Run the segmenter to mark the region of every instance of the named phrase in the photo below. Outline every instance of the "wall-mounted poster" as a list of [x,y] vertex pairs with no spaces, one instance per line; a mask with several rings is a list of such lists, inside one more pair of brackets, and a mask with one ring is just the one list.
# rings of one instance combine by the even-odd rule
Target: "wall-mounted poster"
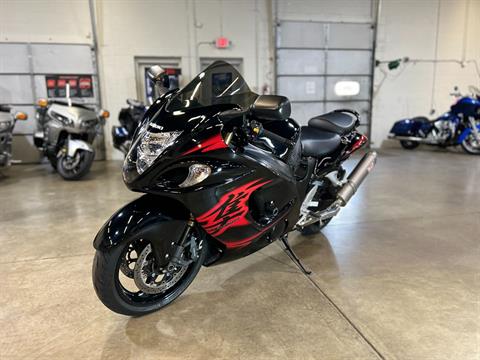
[[47,94],[49,98],[59,98],[66,97],[66,85],[69,84],[70,86],[70,97],[75,98],[89,98],[94,97],[92,75],[46,75],[46,80]]

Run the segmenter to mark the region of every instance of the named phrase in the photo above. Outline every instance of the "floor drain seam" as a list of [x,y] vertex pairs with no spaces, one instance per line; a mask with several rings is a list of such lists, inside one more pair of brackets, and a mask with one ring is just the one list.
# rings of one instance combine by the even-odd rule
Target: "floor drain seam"
[[311,275],[301,274],[308,279],[312,284],[326,299],[336,310],[350,325],[354,330],[368,345],[380,359],[385,360],[385,358],[383,355],[373,344],[361,331],[353,322],[340,308],[312,278]]

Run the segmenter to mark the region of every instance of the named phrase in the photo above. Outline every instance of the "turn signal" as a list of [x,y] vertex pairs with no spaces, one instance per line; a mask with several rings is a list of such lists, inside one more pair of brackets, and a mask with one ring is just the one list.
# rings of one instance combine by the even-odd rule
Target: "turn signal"
[[101,116],[105,119],[109,118],[110,116],[110,115],[109,111],[105,110],[102,110],[101,112]]
[[45,99],[42,98],[37,101],[37,105],[42,108],[47,107],[48,103],[49,102]]
[[15,115],[15,119],[18,120],[26,120],[28,119],[28,115],[26,113],[22,112],[17,112]]

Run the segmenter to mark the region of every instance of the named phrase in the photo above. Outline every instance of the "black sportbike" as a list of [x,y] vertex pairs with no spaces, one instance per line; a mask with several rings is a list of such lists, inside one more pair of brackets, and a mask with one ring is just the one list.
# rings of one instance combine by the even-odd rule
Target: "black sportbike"
[[[376,152],[367,152],[347,178],[342,163],[368,140],[355,130],[359,123],[358,114],[348,110],[339,110],[312,118],[307,126],[300,127],[290,116],[290,104],[288,98],[271,95],[257,95],[251,91],[239,73],[226,62],[215,62],[181,90],[169,91],[156,100],[146,113],[135,135],[123,167],[124,182],[129,189],[146,194],[117,211],[101,228],[94,241],[96,252],[93,265],[93,282],[98,297],[110,310],[127,315],[141,315],[160,309],[173,301],[190,285],[201,267],[228,262],[249,255],[278,239],[282,242],[288,255],[302,271],[309,273],[289,246],[287,234],[294,230],[313,232],[323,226],[345,206],[376,163]],[[166,85],[165,74],[156,73],[155,79]]]

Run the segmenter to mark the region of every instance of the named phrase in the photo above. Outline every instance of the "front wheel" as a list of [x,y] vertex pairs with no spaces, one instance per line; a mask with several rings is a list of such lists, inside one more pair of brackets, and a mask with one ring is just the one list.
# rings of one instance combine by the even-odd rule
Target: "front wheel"
[[401,146],[405,149],[411,150],[417,148],[419,145],[419,143],[415,141],[405,140],[401,140],[400,142]]
[[465,152],[470,153],[468,154],[480,155],[480,143],[476,138],[472,131],[465,139],[461,144],[461,145]]
[[66,180],[77,180],[85,176],[89,171],[93,162],[94,158],[94,152],[81,150],[78,150],[72,158],[65,153],[58,158],[56,171]]
[[97,250],[94,258],[92,274],[94,287],[98,297],[109,309],[117,313],[130,316],[140,316],[161,309],[172,302],[186,290],[198,273],[206,255],[206,246],[199,237],[191,234],[190,246],[186,246],[181,258],[187,262],[182,265],[171,263],[164,267],[157,266],[151,243],[143,239],[138,239],[124,245],[116,247],[106,251]]

